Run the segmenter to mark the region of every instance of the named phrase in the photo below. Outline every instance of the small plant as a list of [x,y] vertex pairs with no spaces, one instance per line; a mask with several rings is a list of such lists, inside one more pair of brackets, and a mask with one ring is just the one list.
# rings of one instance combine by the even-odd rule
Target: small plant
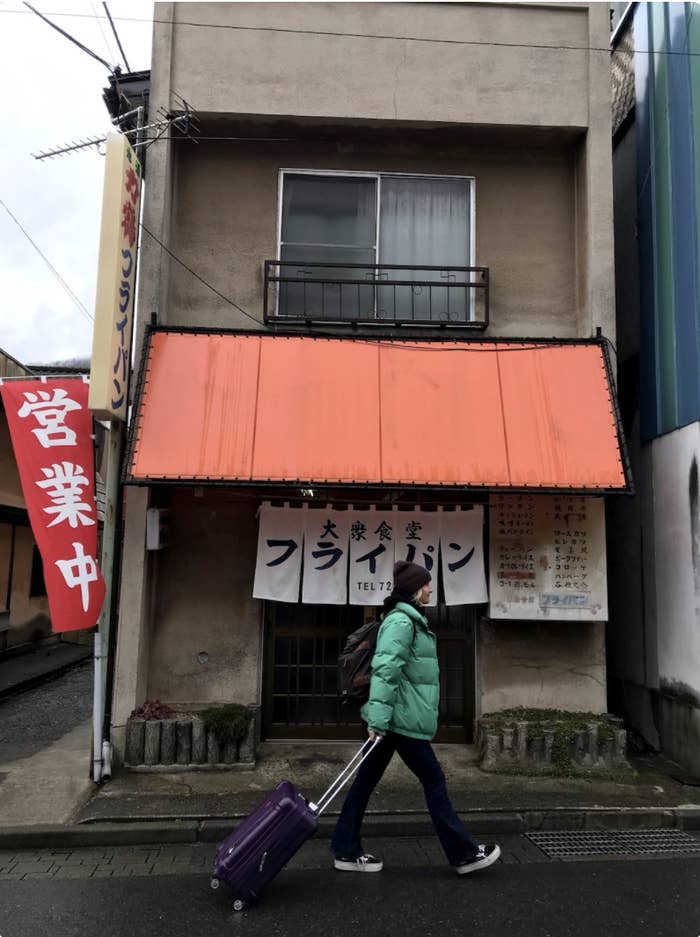
[[227,704],[222,706],[210,707],[202,711],[200,715],[208,732],[212,731],[217,741],[222,745],[241,742],[246,736],[252,716],[252,712],[242,704]]
[[177,714],[172,708],[162,703],[158,700],[144,702],[141,706],[131,712],[131,718],[138,718],[148,720],[158,720],[175,718]]

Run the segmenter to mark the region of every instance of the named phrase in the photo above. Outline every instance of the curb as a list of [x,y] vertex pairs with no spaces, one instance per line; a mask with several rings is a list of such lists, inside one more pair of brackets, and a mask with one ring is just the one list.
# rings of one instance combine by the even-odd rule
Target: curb
[[[242,818],[228,819],[196,819],[157,821],[153,820],[85,823],[73,825],[34,825],[0,829],[0,850],[119,845],[214,843],[221,841]],[[459,814],[470,830],[478,834],[517,834],[546,830],[596,830],[677,829],[687,831],[700,831],[700,807],[662,808],[557,808],[540,810],[467,812]],[[365,835],[392,837],[433,835],[432,825],[426,813],[402,814],[368,814],[362,827]],[[320,818],[318,838],[329,839],[336,821],[334,815]]]
[[83,656],[59,665],[48,670],[13,684],[0,688],[0,701],[11,697],[34,688],[59,677],[70,670],[84,663],[94,656],[91,650]]

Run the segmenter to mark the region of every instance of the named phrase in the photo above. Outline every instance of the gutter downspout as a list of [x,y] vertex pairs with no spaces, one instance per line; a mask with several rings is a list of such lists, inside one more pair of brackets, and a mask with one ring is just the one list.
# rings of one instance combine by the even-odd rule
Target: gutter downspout
[[102,635],[99,626],[94,635],[94,666],[93,689],[93,735],[92,778],[95,783],[100,783],[102,776],[102,753],[101,749],[103,713],[102,702],[102,656],[101,652],[102,642]]
[[119,514],[119,500],[122,495],[120,480],[125,425],[119,420],[111,421],[108,439],[107,474],[105,485],[105,515],[102,546],[101,567],[107,589],[105,599],[95,634],[93,705],[93,737],[92,780],[98,784],[108,776],[102,768],[106,746],[108,759],[111,764],[111,745],[104,729],[106,701],[107,678],[110,662],[110,637],[116,617],[114,613],[114,598],[119,581],[115,575],[119,565],[115,562],[115,554],[122,541],[117,536]]

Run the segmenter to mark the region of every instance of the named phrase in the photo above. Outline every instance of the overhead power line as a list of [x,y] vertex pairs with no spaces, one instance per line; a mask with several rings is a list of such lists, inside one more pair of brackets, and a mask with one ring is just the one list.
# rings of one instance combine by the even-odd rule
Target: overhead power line
[[97,11],[94,0],[90,0],[90,5],[93,12],[93,17],[97,24],[104,44],[108,55],[111,59],[114,55],[114,51],[113,47],[108,40],[103,23],[103,17],[100,17]]
[[94,318],[56,269],[44,254],[20,222],[4,202],[0,198],[0,204],[37,252],[59,282],[67,294],[88,318],[90,321],[94,322]]
[[[234,31],[245,31],[360,39],[455,45],[459,46],[517,48],[547,51],[596,52],[612,54],[612,50],[609,45],[598,47],[582,45],[512,42],[493,40],[470,40],[462,39],[364,33],[339,32],[328,30],[307,30],[285,27],[255,26],[187,21],[153,19],[122,16],[114,16],[115,21],[165,25],[209,29],[220,29]],[[643,55],[660,55],[694,57],[700,57],[700,52],[691,52],[686,50],[656,49],[635,49],[633,53]],[[53,12],[53,17],[92,18],[89,14],[65,12],[57,13]],[[25,13],[25,11],[2,9],[0,13]]]
[[106,2],[103,2],[103,7],[108,18],[116,41],[126,67],[127,71],[131,71],[130,67],[123,48],[118,34],[112,17],[110,13]]
[[[38,16],[50,26],[82,50],[105,66],[110,73],[114,74],[115,68],[86,46],[81,43],[77,39],[54,23],[28,3],[27,0],[23,0],[25,6],[34,14]],[[6,11],[9,12],[18,12],[16,11]]]

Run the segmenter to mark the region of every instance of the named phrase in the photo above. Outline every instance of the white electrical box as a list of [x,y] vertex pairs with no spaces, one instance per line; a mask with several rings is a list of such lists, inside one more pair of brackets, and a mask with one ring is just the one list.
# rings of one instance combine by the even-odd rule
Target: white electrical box
[[150,551],[162,550],[167,544],[168,524],[168,510],[163,508],[148,508],[147,513],[146,536],[146,549]]

